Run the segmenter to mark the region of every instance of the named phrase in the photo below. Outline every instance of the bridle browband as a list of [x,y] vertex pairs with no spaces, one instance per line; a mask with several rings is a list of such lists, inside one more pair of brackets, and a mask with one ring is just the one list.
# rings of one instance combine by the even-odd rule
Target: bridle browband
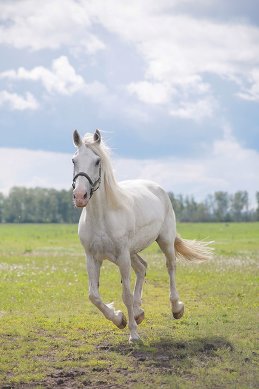
[[78,177],[81,176],[85,177],[89,182],[91,187],[90,194],[90,198],[92,197],[93,193],[94,192],[100,187],[101,181],[101,163],[100,161],[99,172],[99,176],[98,178],[94,183],[88,174],[84,172],[80,172],[78,173],[73,177],[72,188],[75,189],[75,182]]

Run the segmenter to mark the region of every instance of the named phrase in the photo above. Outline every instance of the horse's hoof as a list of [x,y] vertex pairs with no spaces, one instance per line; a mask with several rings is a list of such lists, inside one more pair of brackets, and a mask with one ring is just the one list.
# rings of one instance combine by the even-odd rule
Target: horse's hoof
[[135,344],[133,345],[143,344],[143,341],[141,340],[139,336],[133,337],[130,336],[129,339],[129,344],[133,344],[131,345]]
[[119,329],[123,329],[125,328],[127,324],[127,320],[125,314],[124,316],[123,312],[121,312],[122,318],[121,317],[121,322],[118,324],[116,324]]
[[179,312],[173,312],[173,316],[175,319],[179,319],[183,316],[184,312],[184,304]]
[[144,319],[145,317],[144,311],[142,312],[137,316],[136,315],[135,320],[138,326]]

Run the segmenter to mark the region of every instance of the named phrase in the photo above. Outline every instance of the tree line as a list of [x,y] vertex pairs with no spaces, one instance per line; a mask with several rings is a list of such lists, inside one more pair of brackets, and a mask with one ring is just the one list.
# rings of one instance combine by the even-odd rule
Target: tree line
[[[81,212],[80,210],[75,208],[72,201],[72,190],[60,190],[41,188],[35,188],[13,187],[6,197],[0,192],[0,223],[77,223]],[[196,201],[193,196],[176,195],[169,191],[169,196],[173,206],[178,221],[187,222],[224,222],[259,221],[259,190],[256,194],[256,207],[252,209],[249,206],[249,196],[247,191],[239,191],[232,194],[222,191],[218,191],[213,194],[209,195],[202,201]]]
[[229,194],[228,192],[218,191],[213,194],[208,195],[203,201],[196,201],[193,196],[174,195],[173,193],[169,193],[170,199],[174,208],[177,220],[184,222],[226,222],[259,221],[259,192],[256,192],[256,204],[255,208],[250,208],[249,196],[247,191],[238,191],[233,194]]

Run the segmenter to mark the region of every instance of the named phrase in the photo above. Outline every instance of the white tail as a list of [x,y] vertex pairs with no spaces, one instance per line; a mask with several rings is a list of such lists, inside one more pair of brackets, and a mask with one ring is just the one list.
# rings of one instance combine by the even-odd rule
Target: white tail
[[208,246],[214,242],[208,242],[182,239],[178,234],[177,236],[174,244],[175,248],[176,256],[179,259],[184,259],[190,261],[204,261],[212,258],[213,256],[213,248]]

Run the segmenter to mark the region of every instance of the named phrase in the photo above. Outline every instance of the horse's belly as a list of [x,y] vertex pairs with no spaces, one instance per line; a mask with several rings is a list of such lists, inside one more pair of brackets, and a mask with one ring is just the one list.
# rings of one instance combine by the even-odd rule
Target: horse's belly
[[130,248],[131,253],[135,253],[139,252],[147,247],[157,239],[159,234],[160,226],[159,227],[157,223],[154,225],[150,224],[142,227],[136,233],[132,241],[131,246],[131,250]]

